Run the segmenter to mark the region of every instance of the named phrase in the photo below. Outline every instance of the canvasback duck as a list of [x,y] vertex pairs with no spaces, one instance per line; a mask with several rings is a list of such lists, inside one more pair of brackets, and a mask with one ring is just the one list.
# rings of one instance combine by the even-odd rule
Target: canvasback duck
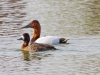
[[32,22],[27,25],[21,28],[33,28],[34,30],[34,34],[31,40],[31,44],[35,42],[38,43],[51,44],[57,44],[66,43],[69,39],[64,38],[56,36],[50,36],[40,37],[41,29],[41,28],[40,24],[38,20],[33,20]]
[[24,41],[21,47],[21,50],[27,51],[31,51],[35,52],[40,51],[52,50],[56,50],[57,49],[53,46],[48,44],[37,43],[33,43],[30,45],[28,45],[30,40],[30,37],[28,33],[24,33],[23,36],[20,36],[22,37],[17,40],[23,40]]

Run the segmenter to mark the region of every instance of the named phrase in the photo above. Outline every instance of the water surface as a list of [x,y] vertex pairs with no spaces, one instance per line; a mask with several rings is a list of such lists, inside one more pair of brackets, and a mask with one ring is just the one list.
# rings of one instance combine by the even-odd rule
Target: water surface
[[[62,1],[54,0],[43,0],[39,1],[35,0],[1,0],[0,5],[0,74],[3,75],[19,75],[17,74],[24,75],[34,75],[32,74],[39,75],[99,75],[100,73],[100,12],[100,1],[98,0],[60,0]],[[39,52],[34,54],[31,54],[31,58],[30,56],[31,61],[24,61],[22,56],[22,52],[19,50],[22,43],[22,41],[18,41],[17,38],[19,38],[24,32],[28,32],[32,37],[33,33],[33,29],[20,29],[21,27],[26,25],[35,19],[39,21],[42,27],[42,29],[41,36],[45,36],[49,35],[60,36],[65,37],[71,39],[67,42],[70,44],[66,44],[56,45],[54,46],[60,50],[52,51]]]

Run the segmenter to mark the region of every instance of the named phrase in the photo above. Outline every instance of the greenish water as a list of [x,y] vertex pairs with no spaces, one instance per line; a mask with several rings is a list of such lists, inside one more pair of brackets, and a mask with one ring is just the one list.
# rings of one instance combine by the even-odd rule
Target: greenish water
[[[0,5],[0,74],[3,75],[18,75],[16,74],[25,75],[34,75],[32,74],[39,75],[99,75],[100,73],[100,23],[100,1],[98,0],[37,0],[9,0],[1,0]],[[54,46],[60,50],[54,51],[52,51],[38,52],[30,56],[31,61],[24,61],[23,58],[22,52],[19,50],[22,43],[22,42],[17,40],[24,32],[28,32],[32,37],[33,33],[33,29],[20,29],[21,27],[26,25],[35,19],[39,21],[41,25],[42,29],[41,36],[45,36],[52,35],[65,37],[71,39],[67,42],[70,44],[66,44],[56,45]]]

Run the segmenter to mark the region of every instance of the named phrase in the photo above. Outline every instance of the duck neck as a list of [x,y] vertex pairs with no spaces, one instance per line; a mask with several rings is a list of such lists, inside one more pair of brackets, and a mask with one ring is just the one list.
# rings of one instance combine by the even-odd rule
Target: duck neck
[[23,42],[21,49],[23,50],[26,46],[27,47],[29,43],[25,41],[24,40],[24,44]]
[[34,28],[34,34],[31,40],[31,43],[35,42],[40,36],[41,31],[41,27],[40,26],[36,28]]
[[34,29],[34,33],[33,37],[34,39],[38,37],[40,37],[41,30],[37,28]]

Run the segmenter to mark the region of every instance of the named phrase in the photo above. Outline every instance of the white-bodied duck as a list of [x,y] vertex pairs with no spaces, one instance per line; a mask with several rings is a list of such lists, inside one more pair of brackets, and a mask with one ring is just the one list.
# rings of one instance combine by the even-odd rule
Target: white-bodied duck
[[66,42],[70,39],[63,38],[63,37],[51,36],[40,37],[41,29],[41,28],[40,24],[38,20],[33,20],[32,22],[27,25],[21,28],[33,28],[34,30],[34,34],[31,40],[31,44],[35,42],[38,43],[51,44],[55,44],[68,43]]

